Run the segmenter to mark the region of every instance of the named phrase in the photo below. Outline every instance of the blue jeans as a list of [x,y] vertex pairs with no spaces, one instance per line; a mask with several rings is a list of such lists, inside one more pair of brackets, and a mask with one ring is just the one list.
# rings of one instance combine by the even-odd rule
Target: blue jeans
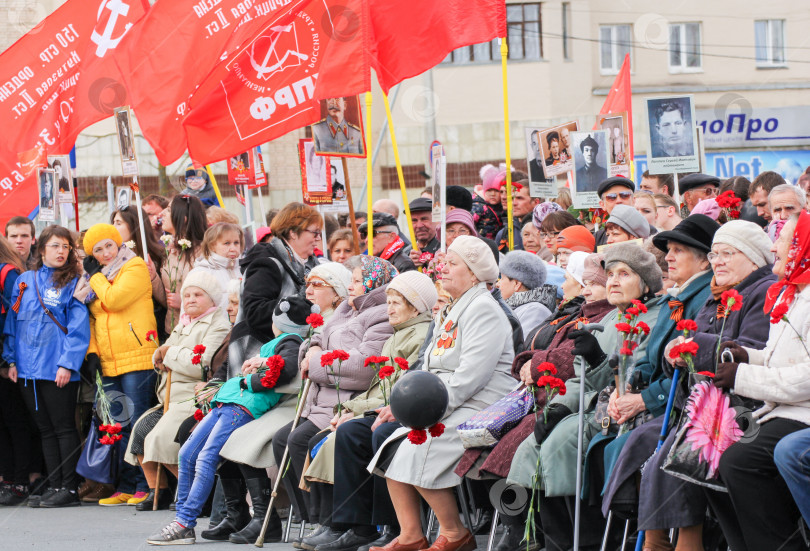
[[[126,450],[132,428],[141,415],[152,406],[155,396],[155,387],[156,375],[153,369],[130,372],[114,377],[102,377],[104,389],[111,402],[111,415],[115,422],[121,423],[122,429],[121,449]],[[124,462],[121,467],[120,478],[117,490],[123,493],[131,494],[150,491],[148,485],[140,467]]]
[[805,429],[790,434],[782,438],[775,447],[774,454],[775,463],[780,473],[787,484],[794,499],[806,522],[810,523],[810,429]]
[[176,521],[187,527],[195,527],[197,519],[209,495],[214,483],[216,469],[220,459],[219,453],[229,437],[235,430],[253,419],[251,415],[242,407],[232,404],[227,404],[213,408],[196,427],[180,450],[179,459],[178,494],[176,506]]

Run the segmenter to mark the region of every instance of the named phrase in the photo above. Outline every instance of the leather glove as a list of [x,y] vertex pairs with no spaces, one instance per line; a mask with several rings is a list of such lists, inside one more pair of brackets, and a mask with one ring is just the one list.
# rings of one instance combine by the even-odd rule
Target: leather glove
[[733,356],[734,362],[741,363],[747,363],[749,359],[747,351],[734,341],[726,341],[721,344],[720,349],[721,355],[726,348],[731,352]]
[[574,348],[571,352],[572,355],[577,355],[582,356],[591,367],[595,367],[599,365],[605,360],[606,356],[595,336],[587,330],[575,330],[568,333],[568,338],[574,340],[575,344]]
[[714,385],[719,388],[728,389],[732,389],[734,386],[737,370],[740,363],[732,362],[725,362],[719,364],[717,367],[714,379]]
[[534,433],[538,444],[542,443],[560,421],[572,413],[568,407],[562,404],[556,403],[548,406],[547,417],[547,422],[545,417],[542,413],[538,413],[538,417],[534,429]]
[[102,266],[92,255],[87,255],[83,261],[83,266],[86,273],[91,277],[95,274],[101,272]]

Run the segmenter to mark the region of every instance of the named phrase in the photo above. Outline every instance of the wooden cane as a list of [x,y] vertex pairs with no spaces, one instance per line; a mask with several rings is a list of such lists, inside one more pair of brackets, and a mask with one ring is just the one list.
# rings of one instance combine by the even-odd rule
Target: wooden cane
[[[157,465],[157,472],[156,477],[155,492],[152,509],[154,511],[158,510],[159,495],[161,478],[162,464],[158,462]],[[164,408],[163,410],[164,416],[167,412],[169,407],[171,383],[172,371],[167,368],[166,391],[165,389]]]
[[[285,473],[285,466],[287,461],[289,450],[288,443],[285,447],[282,459],[279,465],[279,471],[272,490],[271,496],[260,533],[255,543],[255,547],[263,548],[265,530],[267,529],[269,522],[275,498],[277,497],[277,492],[281,481]],[[301,417],[311,383],[311,379],[306,379],[301,398],[297,407],[296,414],[290,432],[294,431],[298,424]],[[291,522],[291,517],[287,522]]]

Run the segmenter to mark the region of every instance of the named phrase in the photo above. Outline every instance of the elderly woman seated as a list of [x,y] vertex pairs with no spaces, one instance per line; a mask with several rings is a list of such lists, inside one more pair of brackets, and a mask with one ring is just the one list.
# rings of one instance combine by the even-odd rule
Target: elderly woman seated
[[[633,305],[632,301],[640,301],[648,310],[639,314],[637,319],[647,324],[653,330],[660,308],[655,293],[661,288],[661,273],[652,254],[642,250],[637,244],[616,244],[605,251],[604,265],[607,277],[607,299],[615,308],[604,316],[604,331],[594,335],[581,328],[570,332],[568,338],[575,340],[570,354],[575,355],[574,368],[579,375],[568,380],[566,395],[555,395],[549,403],[547,420],[541,415],[534,432],[518,447],[508,478],[530,489],[535,483],[535,475],[538,489],[544,492],[539,509],[540,517],[547,542],[568,550],[572,546],[573,524],[568,512],[574,510],[572,501],[576,495],[575,478],[577,462],[577,447],[580,374],[586,368],[585,410],[586,418],[584,440],[585,445],[600,432],[593,420],[595,408],[587,406],[594,402],[598,390],[606,388],[611,379],[612,371],[608,358],[621,344],[620,336],[613,320],[617,320]],[[604,521],[598,511],[583,506],[584,525],[589,531],[581,537],[581,545],[594,545],[600,541]],[[646,356],[649,338],[641,334],[639,344],[632,353],[632,360],[637,362]],[[633,373],[628,370],[628,379]],[[636,396],[628,392],[625,396]]]
[[539,325],[551,315],[551,311],[543,302],[547,295],[542,288],[546,280],[546,269],[545,262],[537,255],[524,251],[510,251],[500,264],[501,277],[497,285],[501,292],[501,296],[512,309],[515,315],[520,322],[524,336]]
[[[425,368],[438,375],[445,384],[449,394],[449,403],[442,423],[447,427],[441,436],[429,438],[428,443],[417,445],[403,438],[409,429],[399,429],[386,441],[369,466],[374,473],[384,472],[401,530],[399,536],[384,547],[372,547],[370,551],[414,551],[426,549],[433,551],[473,550],[476,546],[474,537],[461,523],[453,489],[462,479],[453,471],[464,452],[456,427],[509,392],[515,385],[509,372],[514,355],[508,322],[502,309],[486,287],[498,277],[498,268],[490,248],[480,239],[470,236],[459,236],[449,248],[442,271],[442,285],[455,299],[448,311],[440,313],[425,356]],[[439,520],[440,530],[438,538],[431,546],[425,538],[421,529],[420,499],[425,499]],[[379,415],[382,420],[390,419],[390,408],[383,408]],[[391,452],[390,463],[384,460]]]

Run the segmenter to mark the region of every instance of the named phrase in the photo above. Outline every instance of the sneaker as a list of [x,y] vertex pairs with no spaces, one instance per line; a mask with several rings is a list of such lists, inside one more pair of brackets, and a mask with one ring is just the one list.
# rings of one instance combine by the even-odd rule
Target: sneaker
[[57,489],[49,488],[40,495],[33,493],[29,495],[28,503],[27,504],[29,508],[40,508],[41,502],[50,497],[56,492]]
[[40,508],[58,508],[78,506],[81,505],[81,501],[76,490],[70,490],[66,488],[61,488],[50,495],[47,499],[43,498],[40,503]]
[[193,544],[197,541],[194,529],[185,527],[176,521],[174,521],[166,526],[158,533],[147,538],[147,543],[153,545],[164,545]]
[[18,505],[28,498],[28,490],[27,485],[8,485],[0,495],[0,505],[5,506],[13,506]]
[[126,503],[127,505],[134,506],[139,504],[146,500],[149,495],[149,492],[137,491]]
[[134,494],[128,494],[120,492],[115,492],[108,498],[99,500],[98,504],[102,506],[119,506],[128,504],[128,500],[132,498]]

